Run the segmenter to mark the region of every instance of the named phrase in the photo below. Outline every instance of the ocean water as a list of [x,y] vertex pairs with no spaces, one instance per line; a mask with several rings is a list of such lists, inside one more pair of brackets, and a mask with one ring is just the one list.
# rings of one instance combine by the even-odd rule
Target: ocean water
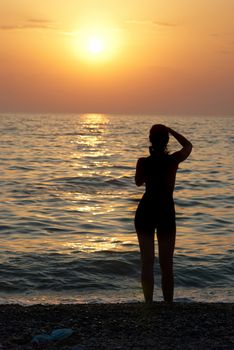
[[[234,242],[233,237],[234,167],[233,163],[234,119],[230,117],[173,117],[87,114],[82,115],[48,114],[0,114],[0,121],[0,239],[0,303],[13,302],[28,304],[41,302],[45,303],[72,302],[114,302],[143,300],[140,283],[140,255],[133,222],[134,212],[145,188],[137,188],[134,183],[135,164],[138,158],[148,155],[148,130],[154,123],[164,123],[188,137],[194,146],[191,156],[179,168],[174,196],[177,214],[177,238],[174,262],[175,276],[175,301],[219,301],[226,302],[233,301],[233,260]],[[156,253],[155,276],[155,300],[162,300],[160,285],[160,272]],[[175,140],[170,140],[169,150],[173,151],[181,148]]]

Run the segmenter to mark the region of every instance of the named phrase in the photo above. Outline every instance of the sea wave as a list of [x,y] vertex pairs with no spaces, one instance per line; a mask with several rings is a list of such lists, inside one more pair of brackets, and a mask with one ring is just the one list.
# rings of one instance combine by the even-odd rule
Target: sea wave
[[[233,119],[218,118],[133,116],[55,115],[22,115],[0,115],[1,178],[0,225],[1,248],[0,259],[0,300],[13,300],[15,294],[22,301],[24,295],[35,295],[42,300],[46,295],[59,293],[59,300],[71,298],[90,293],[90,300],[98,295],[112,293],[116,301],[124,289],[124,297],[130,300],[141,295],[140,278],[140,254],[134,227],[134,212],[145,189],[136,187],[134,181],[135,166],[138,158],[148,155],[148,131],[153,123],[164,123],[188,135],[194,146],[191,156],[178,169],[175,197],[177,217],[177,238],[175,258],[175,282],[180,297],[196,299],[202,294],[211,300],[230,300],[233,281],[233,255],[234,249],[232,244],[233,204],[234,197],[230,190],[234,182],[234,172],[229,143],[233,134]],[[160,270],[156,254],[156,289],[160,284]],[[168,145],[171,152],[178,146],[174,141]],[[212,139],[206,136],[209,129]]]

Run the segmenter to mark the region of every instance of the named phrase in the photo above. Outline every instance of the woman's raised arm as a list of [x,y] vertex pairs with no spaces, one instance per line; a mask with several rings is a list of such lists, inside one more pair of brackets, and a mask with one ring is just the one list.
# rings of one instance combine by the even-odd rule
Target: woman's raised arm
[[190,154],[192,150],[192,146],[193,147],[191,142],[185,138],[185,137],[169,127],[167,128],[169,133],[170,134],[182,145],[182,149],[181,150],[174,153],[173,154],[172,156],[175,158],[178,163],[184,161]]

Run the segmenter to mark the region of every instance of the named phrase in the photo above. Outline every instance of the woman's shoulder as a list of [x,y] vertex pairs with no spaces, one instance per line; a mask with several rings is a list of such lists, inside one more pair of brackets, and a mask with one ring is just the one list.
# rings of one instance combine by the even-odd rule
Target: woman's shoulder
[[147,162],[150,157],[140,157],[137,162],[142,164]]
[[140,168],[146,168],[147,166],[148,163],[149,165],[150,157],[140,157],[137,162],[137,167]]

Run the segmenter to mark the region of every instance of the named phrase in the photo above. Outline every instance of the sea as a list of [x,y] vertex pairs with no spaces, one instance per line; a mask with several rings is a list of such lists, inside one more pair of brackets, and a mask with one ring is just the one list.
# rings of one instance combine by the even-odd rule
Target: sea
[[[234,198],[234,165],[233,161],[234,121],[233,116],[179,116],[88,114],[18,114],[0,113],[0,303],[18,303],[26,305],[38,303],[50,304],[65,303],[110,303],[143,301],[140,279],[140,256],[137,238],[134,227],[134,214],[145,187],[136,187],[134,177],[137,158],[149,155],[148,133],[151,126],[158,123],[167,125],[186,136],[193,144],[192,154],[178,169],[174,198],[176,206],[177,234],[174,262],[175,286],[175,302],[233,302],[234,270],[233,208]],[[154,301],[163,301],[162,297],[156,238],[155,240],[156,252]],[[178,142],[171,137],[168,151],[173,152],[180,149]]]

